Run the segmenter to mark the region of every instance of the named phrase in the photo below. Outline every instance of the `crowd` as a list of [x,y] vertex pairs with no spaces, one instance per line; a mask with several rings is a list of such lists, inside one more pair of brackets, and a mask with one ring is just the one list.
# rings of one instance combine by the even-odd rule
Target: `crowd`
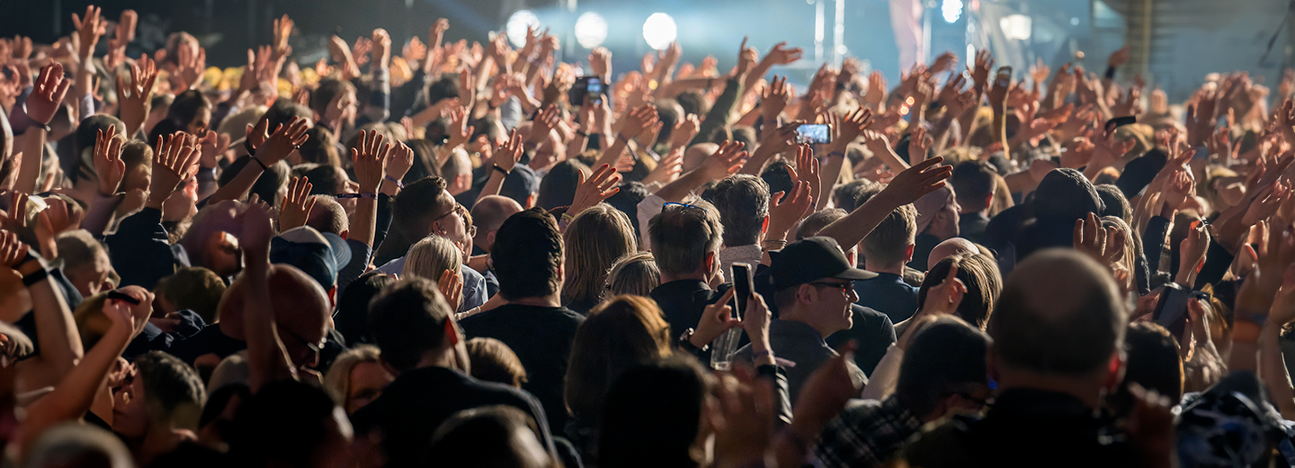
[[206,68],[204,47],[194,36],[176,31],[156,53],[127,56],[139,16],[128,9],[115,21],[93,6],[73,16],[77,30],[49,46],[24,38],[0,39],[0,344],[0,434],[8,467],[736,467],[1290,466],[1295,460],[1295,396],[1284,355],[1295,355],[1295,72],[1288,71],[1274,94],[1244,73],[1211,74],[1186,103],[1176,104],[1125,69],[1127,48],[1110,55],[1103,76],[1069,64],[1014,73],[983,50],[965,67],[952,52],[910,69],[895,87],[851,58],[838,69],[825,64],[801,90],[770,70],[800,60],[801,50],[778,44],[763,54],[743,42],[737,56],[682,64],[679,44],[643,57],[641,69],[613,72],[608,49],[561,63],[557,38],[532,28],[519,51],[501,34],[486,44],[446,41],[444,18],[397,50],[384,29],[350,44],[333,36],[329,58],[307,67],[291,55],[296,26],[287,15],[274,22],[273,43],[250,51],[241,69]]

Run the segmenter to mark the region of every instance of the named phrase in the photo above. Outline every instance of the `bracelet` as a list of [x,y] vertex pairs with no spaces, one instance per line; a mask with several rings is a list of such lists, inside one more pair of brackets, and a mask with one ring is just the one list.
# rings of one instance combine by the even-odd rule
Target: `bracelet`
[[399,188],[404,188],[403,182],[400,180],[393,177],[389,175],[387,175],[383,178],[386,180],[394,183]]
[[1267,322],[1268,314],[1252,313],[1247,313],[1238,311],[1234,315],[1234,321],[1250,322],[1251,323],[1262,326]]
[[264,163],[254,156],[250,156],[251,160],[252,160],[258,164],[263,170],[264,171],[268,171],[268,166]]
[[503,168],[498,165],[492,165],[492,170],[502,173],[506,178],[510,173],[511,171],[503,169]]
[[44,124],[37,122],[32,121],[31,127],[39,128],[43,130],[48,133],[48,132],[52,132],[52,127],[48,124]]
[[573,221],[575,217],[568,212],[564,212],[560,217],[562,221],[569,223]]
[[30,274],[23,276],[23,283],[26,287],[30,287],[48,278],[48,271],[43,267],[38,270]]
[[338,194],[333,198],[338,199],[377,199],[378,197],[376,193],[354,193],[352,194]]

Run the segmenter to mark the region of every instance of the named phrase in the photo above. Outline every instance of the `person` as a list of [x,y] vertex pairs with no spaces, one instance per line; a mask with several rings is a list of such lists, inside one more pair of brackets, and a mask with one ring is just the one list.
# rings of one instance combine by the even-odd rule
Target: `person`
[[627,294],[642,296],[646,296],[660,284],[660,273],[651,252],[638,252],[620,258],[609,270],[605,287],[605,296],[614,296]]
[[637,242],[632,232],[628,217],[623,213],[605,204],[599,204],[584,210],[571,220],[563,237],[564,251],[568,253],[565,260],[564,270],[566,277],[562,289],[562,294],[567,308],[585,315],[601,302],[609,271],[619,259],[637,251]]
[[925,433],[904,451],[909,465],[936,468],[946,466],[1018,466],[1031,460],[1051,459],[1064,466],[1133,466],[1135,458],[1126,441],[1102,442],[1110,435],[1119,433],[1099,411],[1102,392],[1115,389],[1123,362],[1123,341],[1127,315],[1113,279],[1106,268],[1082,253],[1060,249],[1036,252],[1017,266],[1007,281],[987,328],[993,342],[989,362],[999,390],[993,408],[979,421],[955,419]]
[[322,388],[306,383],[289,380],[271,381],[239,405],[233,420],[229,448],[230,463],[259,467],[282,466],[324,466],[336,463],[348,463],[352,456],[353,427],[343,412]]
[[716,384],[715,379],[694,360],[686,357],[657,361],[627,369],[608,389],[601,419],[603,423],[598,436],[599,466],[638,467],[653,467],[670,466],[695,467],[703,465],[705,450],[697,445],[699,440],[704,441],[708,426],[701,422],[710,410],[704,402]]
[[420,277],[435,281],[439,281],[447,270],[452,275],[457,276],[461,274],[461,263],[462,255],[452,242],[440,236],[431,235],[414,244],[407,255],[400,277]]
[[113,394],[112,429],[129,447],[136,461],[141,465],[148,465],[157,457],[172,451],[181,443],[195,439],[199,416],[205,403],[206,391],[196,372],[188,365],[173,356],[160,351],[152,351],[136,358],[133,364],[134,374],[127,377],[122,388]]
[[684,204],[668,204],[648,223],[651,251],[660,271],[661,284],[650,292],[650,297],[657,302],[671,328],[672,335],[678,335],[696,326],[705,307],[718,299],[720,294],[711,288],[721,277],[718,254],[724,230],[717,211],[708,203],[698,200],[691,200]]
[[[823,339],[828,336],[851,327],[853,323],[852,304],[857,301],[853,286],[854,281],[876,278],[876,274],[852,267],[835,239],[824,237],[811,237],[787,245],[774,258],[770,267],[779,317],[770,324],[770,347],[775,355],[794,364],[787,370],[790,399],[796,400],[802,387],[813,372],[837,354]],[[849,367],[850,378],[860,387],[866,382],[865,374],[851,361]],[[752,362],[754,350],[748,346],[738,350],[733,360]]]
[[723,231],[723,248],[719,251],[720,271],[728,272],[733,263],[740,262],[752,265],[759,264],[762,254],[760,241],[764,230],[767,229],[770,192],[768,184],[758,177],[746,174],[737,174],[722,179],[704,192],[702,198],[713,205],[719,213]]
[[520,212],[507,219],[500,228],[490,258],[500,282],[499,296],[506,304],[464,319],[461,323],[466,334],[471,337],[488,337],[500,340],[517,354],[527,372],[527,381],[523,388],[534,395],[543,403],[550,427],[564,427],[567,418],[562,398],[562,381],[566,372],[572,341],[583,317],[561,305],[560,287],[565,277],[563,244],[555,219],[537,208]]
[[989,221],[988,212],[997,187],[996,173],[992,166],[982,161],[966,161],[957,165],[949,181],[956,194],[956,201],[958,208],[958,235],[973,242],[980,242]]
[[[379,270],[389,274],[399,274],[403,269],[405,255],[412,244],[428,235],[434,234],[453,241],[463,256],[462,261],[467,261],[476,227],[470,223],[467,209],[456,203],[445,189],[445,180],[433,176],[411,184],[402,189],[393,202],[391,228],[391,235],[383,241],[375,254],[374,265],[380,265]],[[486,300],[486,279],[478,272],[470,268],[462,271],[463,278],[463,293],[458,312],[462,313],[483,305]]]
[[924,424],[941,419],[950,414],[979,411],[990,394],[985,356],[990,341],[983,332],[954,317],[944,316],[923,327],[909,342],[899,374],[896,392],[882,400],[854,400],[828,423],[814,449],[816,466],[833,467],[881,467],[901,453],[907,441],[919,432]]
[[26,468],[47,468],[67,466],[97,466],[107,468],[128,468],[136,466],[130,453],[121,440],[108,431],[92,426],[75,423],[65,423],[49,429],[35,442],[21,467]]
[[334,360],[323,380],[324,387],[338,404],[350,415],[380,396],[384,388],[394,380],[394,376],[383,367],[378,348],[371,345],[360,345],[345,351]]
[[179,268],[173,275],[160,279],[154,291],[157,297],[159,311],[166,315],[184,310],[189,310],[201,317],[205,324],[212,324],[218,322],[218,305],[227,288],[226,284],[212,271],[198,267]]
[[935,246],[942,241],[959,235],[959,207],[953,187],[947,183],[944,187],[920,198],[913,205],[917,214],[915,220],[916,234],[914,238],[914,248],[907,266],[921,271],[926,265],[926,260]]
[[112,284],[109,280],[110,275],[114,274],[111,261],[103,245],[87,231],[80,229],[59,234],[55,240],[59,257],[63,262],[63,274],[82,297],[90,297],[104,290],[112,289]]
[[383,363],[395,371],[396,378],[378,398],[351,416],[358,434],[369,434],[376,429],[390,467],[416,466],[422,451],[438,427],[455,414],[465,409],[496,405],[506,405],[518,408],[536,421],[541,443],[550,454],[555,453],[544,408],[533,395],[508,386],[480,381],[467,375],[466,338],[434,283],[419,277],[399,281],[382,292],[371,304],[369,314],[371,332],[381,353]]
[[506,219],[516,213],[522,211],[522,207],[516,202],[511,199],[497,195],[485,196],[473,206],[471,212],[476,232],[472,242],[473,247],[472,256],[469,266],[483,275],[486,285],[486,297],[494,297],[498,290],[498,279],[485,260],[494,244],[495,237],[499,228]]
[[917,212],[911,205],[904,205],[894,210],[871,232],[866,235],[861,243],[865,261],[864,269],[877,275],[872,279],[856,282],[855,292],[859,298],[859,304],[874,309],[887,315],[893,323],[899,323],[913,316],[918,306],[917,297],[918,289],[906,283],[902,277],[905,264],[914,258]]
[[[988,257],[975,252],[951,257],[940,261],[928,273],[918,293],[919,303],[926,304],[928,296],[932,295],[932,289],[938,287],[948,275],[951,269],[957,268],[956,278],[964,285],[966,290],[953,313],[967,323],[982,330],[986,327],[1002,288],[1002,280],[995,262]],[[902,336],[913,320],[896,325],[896,333]]]
[[927,261],[927,270],[928,272],[944,259],[959,255],[973,253],[981,253],[976,244],[962,237],[954,237],[937,244],[932,250]]
[[505,466],[521,468],[544,468],[560,466],[558,461],[545,451],[537,433],[536,422],[525,413],[513,407],[499,405],[465,410],[445,422],[435,433],[423,459],[445,466]]
[[467,341],[466,346],[472,377],[487,382],[497,383],[520,389],[527,380],[526,370],[517,356],[509,347],[499,340],[492,338],[474,338]]
[[1151,390],[1175,402],[1181,401],[1184,393],[1184,382],[1183,359],[1179,352],[1179,345],[1165,328],[1155,323],[1136,321],[1129,324],[1126,330],[1125,341],[1127,356],[1124,378],[1117,392],[1107,397],[1105,405],[1117,415],[1129,415],[1136,404],[1131,388],[1135,384],[1147,390]]
[[336,303],[338,272],[351,261],[352,250],[346,245],[346,241],[338,235],[320,232],[309,226],[300,226],[281,233],[272,240],[271,251],[271,263],[289,265],[307,274],[322,287],[328,299],[330,310]]
[[[607,389],[624,372],[631,367],[652,362],[671,355],[672,345],[668,327],[654,301],[641,296],[616,296],[601,304],[590,312],[578,329],[572,344],[571,356],[565,379],[564,398],[572,420],[566,432],[573,442],[595,440]],[[583,446],[582,459],[585,463],[593,463],[596,448],[577,443],[578,448]]]

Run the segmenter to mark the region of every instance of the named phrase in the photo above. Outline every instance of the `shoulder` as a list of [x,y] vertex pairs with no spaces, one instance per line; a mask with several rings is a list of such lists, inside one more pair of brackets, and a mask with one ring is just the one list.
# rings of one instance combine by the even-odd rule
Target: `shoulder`
[[966,416],[955,416],[929,427],[905,449],[903,455],[910,467],[917,468],[934,468],[960,466],[968,466],[967,461],[980,459],[973,452],[974,446],[971,442],[971,431],[975,422],[974,418]]

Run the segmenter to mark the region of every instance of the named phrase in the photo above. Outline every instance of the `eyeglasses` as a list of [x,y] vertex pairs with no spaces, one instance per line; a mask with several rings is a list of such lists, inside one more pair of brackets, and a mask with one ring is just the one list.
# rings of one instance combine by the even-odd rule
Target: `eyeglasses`
[[323,337],[317,342],[311,342],[305,339],[293,332],[283,329],[289,337],[303,345],[315,354],[319,354],[326,345],[327,341],[327,336]]
[[663,205],[663,210],[672,206],[677,206],[683,208],[700,209],[704,209],[698,206],[684,203],[674,202],[665,202]]
[[826,287],[838,289],[844,294],[848,295],[853,290],[854,282],[852,281],[847,281],[843,283],[829,282],[812,282],[808,284],[818,287]]

